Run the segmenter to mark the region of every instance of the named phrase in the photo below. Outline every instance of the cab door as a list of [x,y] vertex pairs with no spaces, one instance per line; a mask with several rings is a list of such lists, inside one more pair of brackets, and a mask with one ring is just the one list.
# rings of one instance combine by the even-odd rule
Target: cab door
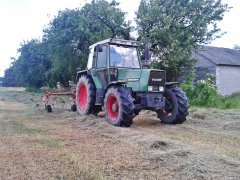
[[108,59],[107,53],[108,55],[108,46],[106,45],[101,45],[101,47],[95,49],[96,57],[95,70],[95,74],[99,80],[102,86],[102,89],[106,89],[107,86],[109,82],[108,81],[107,65]]

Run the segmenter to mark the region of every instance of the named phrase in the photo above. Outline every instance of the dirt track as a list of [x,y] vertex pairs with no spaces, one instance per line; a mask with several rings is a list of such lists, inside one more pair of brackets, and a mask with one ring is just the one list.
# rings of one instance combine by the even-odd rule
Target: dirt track
[[40,100],[40,94],[28,93],[14,89],[0,88],[0,179],[121,179],[240,179],[240,109],[230,110],[202,109],[192,108],[187,121],[181,125],[166,125],[159,123],[154,113],[148,111],[144,111],[134,119],[134,125],[129,128],[122,128],[114,127],[105,122],[104,118],[92,116],[79,116],[77,113],[69,111],[69,104],[56,104],[52,113],[47,113],[43,105]]

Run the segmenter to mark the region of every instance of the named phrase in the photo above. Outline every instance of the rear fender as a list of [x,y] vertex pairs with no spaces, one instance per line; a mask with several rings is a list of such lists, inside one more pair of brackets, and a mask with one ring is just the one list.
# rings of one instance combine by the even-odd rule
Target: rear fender
[[113,81],[109,83],[107,87],[105,93],[108,89],[109,88],[112,86],[126,86],[127,82],[128,81],[120,80],[118,81]]
[[165,84],[166,88],[168,88],[175,87],[179,85],[179,82],[166,82]]
[[77,68],[77,71],[76,82],[78,82],[78,78],[79,79],[81,75],[85,74],[89,74],[87,72],[87,70],[82,70],[82,71]]

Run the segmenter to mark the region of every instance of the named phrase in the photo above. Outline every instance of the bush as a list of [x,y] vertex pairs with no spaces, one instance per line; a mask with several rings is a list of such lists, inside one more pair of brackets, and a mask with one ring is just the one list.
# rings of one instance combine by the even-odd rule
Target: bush
[[195,76],[193,73],[188,76],[187,81],[182,84],[181,86],[182,88],[186,93],[189,99],[190,105],[197,106],[208,107],[212,107],[224,109],[235,108],[240,108],[240,93],[225,97],[220,96],[217,91],[217,87],[215,85],[215,78],[214,76],[210,74],[203,80],[198,81],[195,83],[193,83],[193,78],[194,80]]

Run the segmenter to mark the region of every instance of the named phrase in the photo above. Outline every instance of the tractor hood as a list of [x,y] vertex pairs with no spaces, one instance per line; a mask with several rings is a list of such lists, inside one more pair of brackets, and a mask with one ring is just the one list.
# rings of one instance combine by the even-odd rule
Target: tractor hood
[[133,91],[144,92],[148,91],[149,89],[153,91],[160,91],[162,90],[158,88],[161,87],[163,87],[163,89],[165,85],[166,73],[165,71],[154,69],[118,69],[118,80],[122,80],[127,82],[127,87],[131,87]]

